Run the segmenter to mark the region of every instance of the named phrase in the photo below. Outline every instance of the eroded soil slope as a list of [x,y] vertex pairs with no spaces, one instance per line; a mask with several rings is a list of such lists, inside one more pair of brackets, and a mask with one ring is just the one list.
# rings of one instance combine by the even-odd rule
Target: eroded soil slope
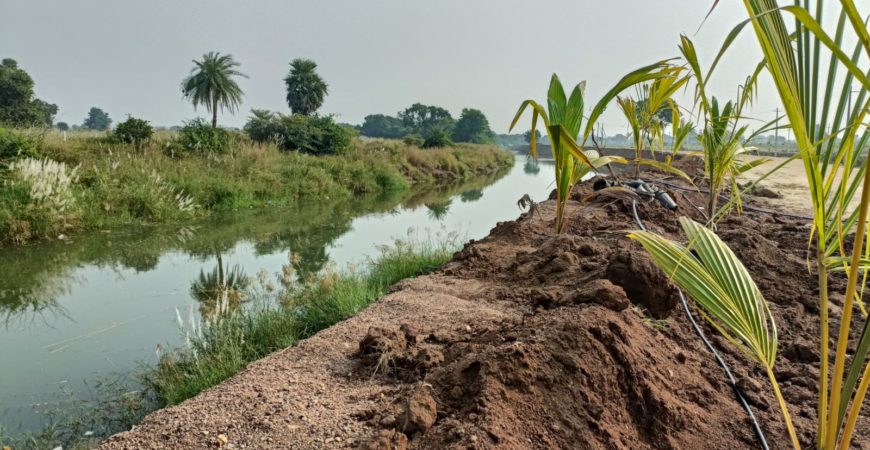
[[[232,379],[176,407],[153,413],[132,431],[116,435],[103,444],[102,449],[273,448],[350,448],[383,449],[425,448],[718,449],[759,448],[747,420],[721,370],[689,326],[673,286],[651,263],[641,247],[625,238],[625,230],[637,228],[626,199],[569,204],[569,227],[565,234],[553,235],[554,203],[549,200],[516,221],[498,224],[486,239],[470,243],[440,272],[399,283],[393,292],[356,317],[332,327],[295,346],[260,360]],[[812,448],[818,363],[815,278],[806,269],[807,224],[801,220],[752,213],[723,220],[720,233],[747,265],[771,305],[781,336],[777,373],[805,445]],[[764,373],[705,326],[706,331],[732,368],[774,448],[790,448]],[[699,216],[689,201],[702,205],[701,197],[672,192],[680,207],[676,215],[651,202],[638,205],[648,228],[679,238],[678,214]],[[578,200],[591,191],[591,183],[583,183],[573,194]],[[841,291],[841,280],[833,280],[832,291]],[[870,445],[864,430],[858,444]]]

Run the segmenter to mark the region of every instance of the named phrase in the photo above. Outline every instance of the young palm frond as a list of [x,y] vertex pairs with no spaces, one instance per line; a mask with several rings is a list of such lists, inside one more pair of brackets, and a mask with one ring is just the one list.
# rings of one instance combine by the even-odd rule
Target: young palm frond
[[[743,163],[739,157],[748,151],[743,144],[762,133],[768,131],[774,122],[761,127],[753,133],[748,135],[748,127],[740,124],[742,118],[742,112],[754,99],[756,82],[762,66],[757,66],[755,72],[739,87],[743,89],[735,101],[727,101],[721,109],[717,98],[707,93],[707,83],[716,63],[706,73],[702,71],[693,42],[683,34],[679,47],[696,83],[695,92],[695,100],[699,115],[703,118],[704,126],[699,138],[703,151],[699,154],[704,158],[705,176],[710,184],[709,188],[707,209],[711,219],[711,226],[735,205],[741,211],[741,193],[737,183],[737,176],[768,161],[762,158]],[[719,196],[729,183],[732,188],[732,201],[723,207],[721,211],[717,211]]]
[[771,382],[793,443],[800,446],[786,404],[773,373],[777,349],[777,330],[765,300],[746,269],[736,256],[714,232],[683,216],[680,221],[689,243],[686,247],[650,232],[640,231],[633,232],[629,237],[639,242],[649,253],[657,265],[683,290],[700,305],[710,323],[727,339],[751,358],[763,366]]

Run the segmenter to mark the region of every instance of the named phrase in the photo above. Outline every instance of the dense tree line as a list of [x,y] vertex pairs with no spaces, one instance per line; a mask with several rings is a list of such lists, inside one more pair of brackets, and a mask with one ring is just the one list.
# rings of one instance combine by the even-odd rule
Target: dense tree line
[[454,119],[446,109],[438,106],[416,103],[398,113],[395,117],[382,114],[375,114],[366,116],[360,128],[360,132],[363,136],[394,139],[401,138],[420,139],[425,147],[433,147],[449,145],[455,142],[482,143],[495,143],[495,135],[490,128],[487,118],[480,110],[468,108],[463,109],[458,119]]
[[[354,133],[359,132],[366,136],[399,139],[424,147],[451,146],[454,142],[495,143],[495,137],[484,114],[478,109],[464,108],[456,119],[448,110],[438,106],[416,103],[394,116],[379,114],[367,116],[361,127],[355,127],[336,123],[331,115],[318,114],[329,92],[329,86],[317,71],[317,65],[313,60],[297,58],[290,61],[290,68],[284,80],[286,88],[286,99],[291,115],[254,109],[243,130],[256,142],[274,142],[285,150],[296,150],[315,154],[340,153],[347,148]],[[203,107],[210,116],[211,131],[207,130],[205,121],[197,120],[187,122],[180,129],[179,145],[172,148],[223,153],[231,140],[227,131],[218,128],[218,113],[224,111],[235,113],[241,105],[244,93],[237,80],[248,77],[239,70],[240,65],[231,55],[209,52],[193,62],[193,67],[181,84],[182,95],[196,108]],[[52,126],[58,107],[33,97],[33,79],[11,59],[5,59],[0,66],[0,123],[15,127],[26,126]],[[116,141],[140,145],[151,137],[154,128],[145,120],[130,116],[109,135]],[[111,130],[112,120],[102,108],[91,107],[80,126],[59,122],[56,127],[63,131],[70,129]]]

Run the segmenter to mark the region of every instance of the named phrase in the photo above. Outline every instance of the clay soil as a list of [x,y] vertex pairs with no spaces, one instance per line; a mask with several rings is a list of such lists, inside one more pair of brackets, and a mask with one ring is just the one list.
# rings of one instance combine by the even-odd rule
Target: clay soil
[[[596,201],[569,203],[567,231],[559,236],[553,233],[554,202],[548,200],[515,221],[499,223],[484,240],[470,242],[439,272],[398,283],[393,292],[357,316],[253,364],[233,378],[180,405],[151,414],[133,430],[110,438],[101,449],[197,449],[201,448],[294,449],[345,448],[380,449],[528,449],[727,449],[760,448],[747,419],[722,371],[691,328],[672,284],[655,268],[642,248],[624,237],[636,225],[627,199],[603,198]],[[722,220],[719,232],[746,265],[769,302],[781,334],[776,372],[805,449],[814,447],[818,365],[817,280],[807,269],[807,241],[810,229],[806,221],[776,215],[751,213]],[[703,324],[704,330],[732,369],[774,449],[791,448],[772,393],[761,369]],[[703,205],[700,195],[671,191],[680,208],[674,214],[655,203],[641,202],[638,208],[647,228],[680,239],[678,215],[701,218],[691,204]],[[869,421],[862,419],[855,448],[870,448]],[[574,200],[592,192],[591,181],[575,187]],[[843,280],[832,279],[832,292],[842,292]],[[832,313],[835,324],[841,310],[835,305]]]

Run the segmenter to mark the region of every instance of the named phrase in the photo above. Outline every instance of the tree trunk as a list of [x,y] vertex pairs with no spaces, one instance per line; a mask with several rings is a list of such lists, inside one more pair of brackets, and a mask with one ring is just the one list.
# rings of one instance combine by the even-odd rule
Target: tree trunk
[[221,290],[226,290],[226,283],[224,271],[224,266],[222,262],[222,257],[221,253],[217,253],[218,271],[218,283]]
[[213,98],[212,109],[212,127],[215,128],[217,127],[217,116],[218,104],[217,106],[218,98],[216,94]]
[[715,221],[716,210],[718,203],[718,193],[711,188],[708,201],[708,209],[707,213],[711,221]]

